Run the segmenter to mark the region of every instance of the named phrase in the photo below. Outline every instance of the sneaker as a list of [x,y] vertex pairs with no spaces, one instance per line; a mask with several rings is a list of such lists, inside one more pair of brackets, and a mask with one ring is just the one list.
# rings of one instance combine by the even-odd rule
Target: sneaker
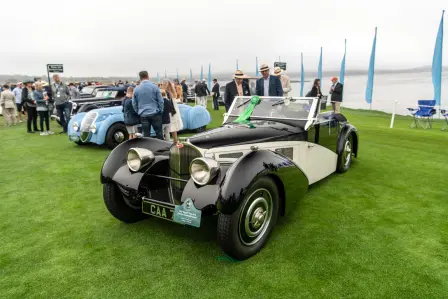
[[23,121],[21,120],[18,122],[23,123]]
[[55,132],[49,131],[47,131],[47,135],[53,135],[54,133]]
[[31,133],[34,134],[36,132],[32,131],[27,131],[27,133]]
[[51,115],[50,118],[53,119],[57,119],[59,118],[55,115]]
[[41,131],[40,136],[46,136],[49,134],[46,132],[42,132]]
[[59,134],[67,134],[67,132],[61,131],[63,132],[59,132]]

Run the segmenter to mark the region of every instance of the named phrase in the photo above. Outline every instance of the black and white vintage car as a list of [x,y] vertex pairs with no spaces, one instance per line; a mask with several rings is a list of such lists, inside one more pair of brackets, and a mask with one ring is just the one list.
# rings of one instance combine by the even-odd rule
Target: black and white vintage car
[[343,115],[320,111],[319,98],[238,97],[234,101],[221,127],[204,132],[189,138],[183,144],[175,146],[170,142],[147,138],[132,139],[117,146],[106,159],[101,171],[101,179],[105,204],[110,213],[119,220],[128,223],[136,222],[150,215],[186,225],[200,227],[203,216],[218,215],[217,229],[218,241],[225,253],[234,258],[242,260],[253,256],[265,245],[279,217],[290,211],[307,191],[309,186],[336,172],[342,173],[348,170],[358,151],[358,134],[356,128],[348,122]]

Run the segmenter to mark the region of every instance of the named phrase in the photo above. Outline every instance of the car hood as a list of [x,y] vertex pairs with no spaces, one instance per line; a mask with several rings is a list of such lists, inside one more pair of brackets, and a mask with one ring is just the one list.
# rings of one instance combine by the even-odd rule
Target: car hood
[[96,112],[100,115],[109,114],[123,113],[122,112],[122,106],[114,106],[112,107],[101,108],[90,110]]
[[216,147],[252,143],[286,140],[287,136],[303,132],[303,129],[276,121],[258,120],[250,121],[250,124],[235,124],[237,123],[226,124],[218,128],[207,131],[189,138],[190,143],[200,148],[208,149]]

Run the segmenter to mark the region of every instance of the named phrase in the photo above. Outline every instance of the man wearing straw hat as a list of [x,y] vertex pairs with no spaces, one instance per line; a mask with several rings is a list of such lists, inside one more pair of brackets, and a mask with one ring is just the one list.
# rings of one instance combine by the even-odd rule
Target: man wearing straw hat
[[224,100],[226,112],[228,112],[236,96],[251,96],[250,89],[246,82],[242,82],[245,77],[244,73],[240,70],[237,70],[234,75],[234,80],[226,84],[225,89]]
[[275,76],[271,76],[269,72],[270,68],[267,64],[261,64],[260,71],[263,77],[257,80],[256,85],[256,92],[258,96],[281,97],[283,96],[283,90],[281,82],[279,78]]
[[288,97],[288,93],[292,90],[290,81],[289,77],[284,74],[283,70],[279,67],[276,67],[275,66],[273,75],[279,77],[279,78],[281,82],[283,91],[283,95],[284,97]]

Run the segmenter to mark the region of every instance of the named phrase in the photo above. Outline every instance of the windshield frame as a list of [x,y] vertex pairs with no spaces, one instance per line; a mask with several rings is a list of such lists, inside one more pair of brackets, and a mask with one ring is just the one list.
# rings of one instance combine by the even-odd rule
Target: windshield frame
[[[282,100],[292,100],[290,99],[297,100],[313,100],[307,118],[290,118],[284,117],[278,118],[280,117],[262,116],[254,115],[253,117],[257,119],[271,119],[269,120],[277,119],[281,119],[297,121],[311,121],[316,119],[316,116],[319,112],[320,108],[318,104],[319,100],[317,97],[258,97],[262,100],[266,98],[273,99],[278,99],[273,103],[279,102]],[[243,102],[246,100],[250,100],[253,96],[236,96],[227,114],[228,117],[239,117],[239,115],[232,113],[239,99],[243,100]],[[238,103],[239,106],[242,103]],[[278,105],[284,105],[283,103]]]

